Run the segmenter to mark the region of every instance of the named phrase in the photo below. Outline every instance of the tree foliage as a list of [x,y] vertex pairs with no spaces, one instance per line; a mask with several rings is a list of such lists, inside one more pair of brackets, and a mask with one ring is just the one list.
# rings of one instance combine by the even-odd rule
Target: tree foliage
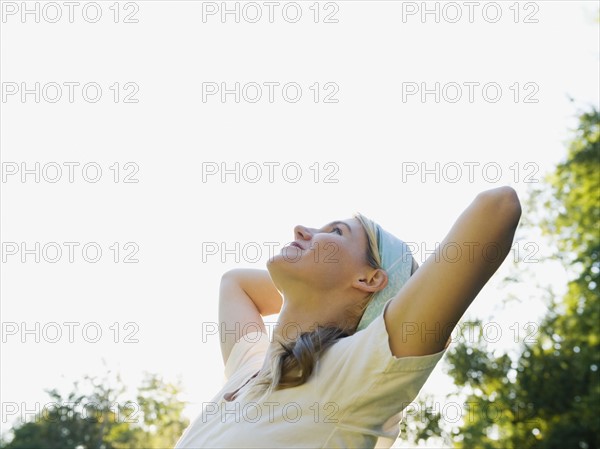
[[[523,215],[529,215],[521,224],[539,228],[554,250],[553,259],[560,261],[569,278],[564,295],[551,295],[546,300],[549,309],[539,324],[535,339],[522,341],[516,354],[500,353],[482,338],[474,340],[465,338],[449,349],[447,356],[448,370],[461,394],[466,395],[463,420],[454,426],[443,425],[444,419],[439,412],[429,414],[410,429],[404,425],[408,435],[413,441],[426,440],[436,433],[458,448],[486,448],[595,449],[600,447],[600,291],[600,112],[594,109],[579,116],[579,125],[568,144],[567,156],[530,196]],[[525,279],[516,276],[513,282],[532,282]]]
[[[56,389],[46,390],[50,399],[31,420],[22,421],[12,428],[13,437],[10,442],[0,442],[0,448],[9,449],[128,449],[173,447],[189,421],[181,416],[184,404],[176,398],[181,391],[180,384],[167,383],[157,375],[146,373],[145,377],[135,399],[129,401],[124,395],[126,389],[118,375],[116,385],[112,387],[106,376],[100,380],[94,377],[86,376],[83,382],[76,382],[72,391],[62,396]],[[85,394],[80,391],[86,387],[91,388],[91,392]]]

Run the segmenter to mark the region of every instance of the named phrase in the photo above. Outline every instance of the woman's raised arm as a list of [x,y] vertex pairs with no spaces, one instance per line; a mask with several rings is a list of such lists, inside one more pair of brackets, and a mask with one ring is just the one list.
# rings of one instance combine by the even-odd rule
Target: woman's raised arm
[[234,269],[225,273],[221,279],[219,298],[219,326],[221,350],[224,363],[226,363],[233,347],[245,334],[259,329],[266,333],[266,329],[261,316],[273,315],[280,312],[283,302],[282,296],[273,283],[267,270],[251,269]]
[[521,206],[515,190],[507,186],[481,192],[458,218],[448,234],[435,251],[409,279],[400,291],[390,302],[384,314],[384,320],[390,339],[390,351],[397,357],[427,355],[442,351],[455,326],[478,293],[500,266],[509,253],[521,214]]

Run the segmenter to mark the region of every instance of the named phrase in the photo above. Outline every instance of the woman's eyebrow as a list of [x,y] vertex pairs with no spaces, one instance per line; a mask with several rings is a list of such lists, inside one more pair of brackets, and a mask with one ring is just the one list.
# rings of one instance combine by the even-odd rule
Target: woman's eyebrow
[[334,221],[330,223],[325,227],[327,227],[335,225],[345,225],[347,228],[349,233],[352,234],[352,232],[350,226],[346,223],[342,221]]

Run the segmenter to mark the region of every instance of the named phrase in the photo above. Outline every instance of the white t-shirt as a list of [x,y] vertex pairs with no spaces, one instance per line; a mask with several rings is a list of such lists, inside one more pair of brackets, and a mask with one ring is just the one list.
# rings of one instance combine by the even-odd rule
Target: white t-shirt
[[224,372],[227,381],[220,392],[209,402],[203,404],[203,412],[189,425],[174,448],[362,448],[390,448],[399,435],[400,412],[413,401],[446,349],[431,355],[395,358],[391,351],[382,313],[365,329],[339,340],[325,351],[307,382],[299,386],[276,391],[259,403],[256,397],[245,398],[245,386],[230,403],[222,397],[245,384],[263,365],[269,342],[269,334],[258,332],[247,334],[235,344],[227,361]]

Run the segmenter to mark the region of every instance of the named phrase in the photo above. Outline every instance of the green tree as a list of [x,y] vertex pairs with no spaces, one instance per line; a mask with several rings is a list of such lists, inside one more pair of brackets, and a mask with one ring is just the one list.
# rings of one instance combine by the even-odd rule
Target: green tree
[[598,448],[600,427],[600,298],[599,294],[600,252],[600,113],[595,110],[581,114],[578,127],[568,149],[567,158],[545,180],[546,189],[538,189],[530,198],[528,209],[543,209],[538,225],[556,249],[556,256],[571,275],[564,297],[550,297],[550,307],[540,325],[537,337],[533,342],[524,342],[520,356],[515,364],[507,353],[495,358],[483,340],[473,346],[463,342],[448,354],[448,360],[452,367],[449,372],[457,384],[470,392],[467,402],[477,409],[459,430],[463,440],[457,442],[456,447],[485,448],[500,447],[529,448]]
[[[595,449],[600,447],[600,294],[600,112],[595,109],[579,114],[579,124],[568,144],[567,157],[544,180],[540,187],[533,189],[524,209],[521,225],[524,230],[538,228],[555,252],[547,257],[561,262],[569,276],[565,295],[555,295],[550,287],[542,288],[548,309],[536,330],[536,338],[523,341],[516,352],[499,354],[481,335],[481,323],[471,323],[480,339],[461,338],[459,343],[450,347],[446,358],[449,373],[458,387],[464,409],[462,422],[453,426],[447,424],[439,413],[428,413],[424,419],[402,425],[412,442],[425,441],[437,435],[458,448],[490,448]],[[533,282],[525,265],[519,263],[520,273],[515,273],[510,282]],[[426,398],[420,402],[421,409],[428,406]],[[462,335],[473,330],[465,326]]]
[[189,423],[189,420],[182,421],[181,415],[185,404],[176,399],[180,391],[180,386],[164,382],[162,378],[155,376],[148,376],[139,390],[137,401],[140,405],[144,424],[144,428],[140,430],[135,440],[138,448],[162,448],[173,447]]
[[[135,400],[127,400],[124,394],[126,390],[118,374],[115,382],[110,382],[106,376],[100,380],[85,375],[84,381],[75,383],[73,391],[63,396],[56,389],[46,390],[51,399],[32,420],[19,423],[12,429],[13,437],[9,442],[2,440],[0,446],[4,449],[128,449],[173,447],[189,421],[181,416],[184,404],[176,399],[181,390],[179,383],[175,384],[167,383],[155,374],[146,373]],[[79,392],[86,387],[91,388],[91,392],[86,394]]]

